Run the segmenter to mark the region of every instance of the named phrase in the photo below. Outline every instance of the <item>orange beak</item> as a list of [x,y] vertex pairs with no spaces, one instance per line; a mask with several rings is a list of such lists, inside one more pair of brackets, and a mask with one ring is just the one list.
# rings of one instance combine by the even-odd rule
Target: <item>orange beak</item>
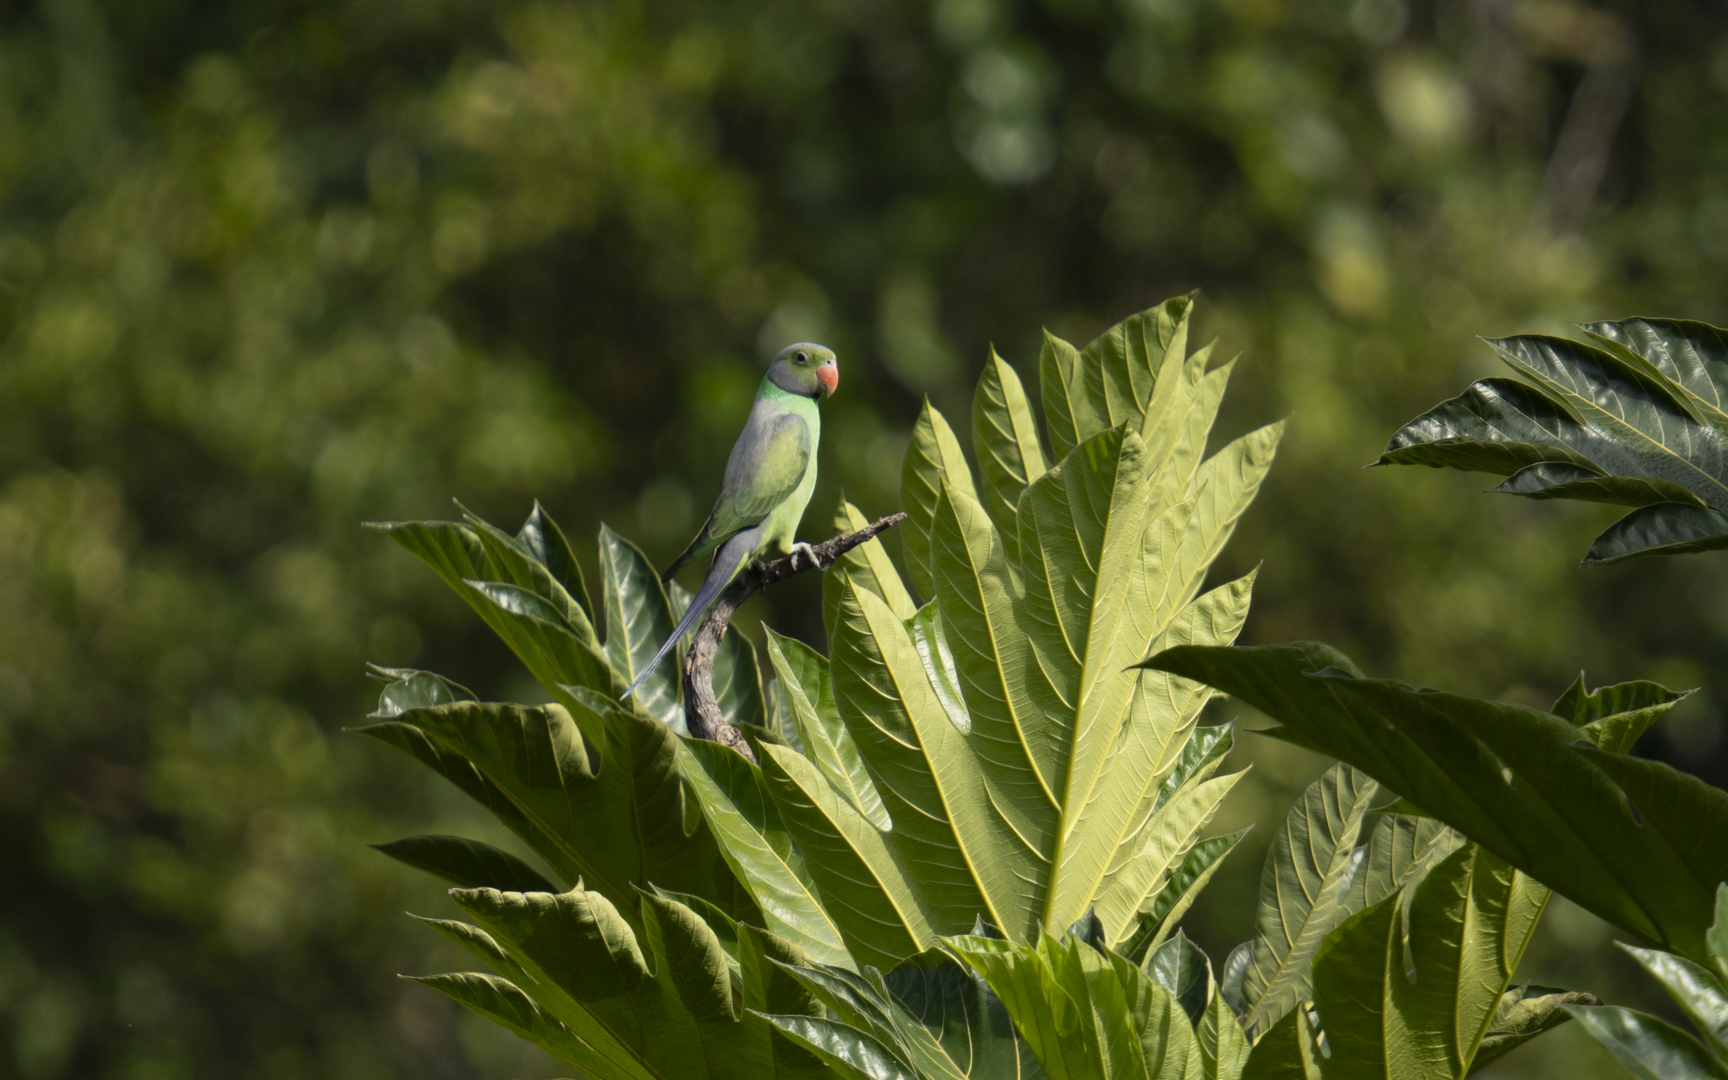
[[837,364],[831,360],[819,366],[816,372],[816,377],[825,389],[825,396],[831,396],[836,391],[839,380]]

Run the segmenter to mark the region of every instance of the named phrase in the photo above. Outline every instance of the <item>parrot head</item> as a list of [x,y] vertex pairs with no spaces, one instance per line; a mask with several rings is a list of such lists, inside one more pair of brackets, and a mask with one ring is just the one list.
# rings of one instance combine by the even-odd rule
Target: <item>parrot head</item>
[[777,356],[769,370],[769,377],[781,390],[815,399],[830,396],[835,392],[839,381],[836,355],[831,349],[819,344],[804,342],[787,346]]

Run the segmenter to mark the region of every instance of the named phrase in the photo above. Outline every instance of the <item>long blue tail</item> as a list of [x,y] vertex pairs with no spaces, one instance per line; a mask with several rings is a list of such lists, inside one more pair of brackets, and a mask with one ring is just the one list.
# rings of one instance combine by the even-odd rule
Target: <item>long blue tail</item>
[[726,587],[731,584],[754,550],[758,537],[759,527],[733,535],[720,547],[701,586],[691,601],[683,617],[649,663],[625,692],[622,699],[628,699],[705,614]]

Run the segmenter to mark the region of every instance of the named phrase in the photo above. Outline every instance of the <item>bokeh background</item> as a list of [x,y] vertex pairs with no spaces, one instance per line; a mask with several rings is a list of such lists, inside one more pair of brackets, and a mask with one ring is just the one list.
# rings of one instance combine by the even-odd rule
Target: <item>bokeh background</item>
[[[398,975],[464,963],[403,913],[451,914],[440,888],[364,846],[414,832],[488,832],[443,781],[344,729],[371,707],[362,661],[436,668],[492,697],[532,695],[505,649],[428,572],[361,521],[451,516],[451,498],[512,527],[539,497],[589,556],[603,519],[665,563],[701,521],[766,356],[789,340],[818,337],[842,355],[807,535],[820,536],[841,490],[872,514],[896,509],[901,451],[925,394],[965,430],[972,379],[991,344],[1031,376],[1041,325],[1076,341],[1165,296],[1203,287],[1196,333],[1244,356],[1218,437],[1291,415],[1280,462],[1216,572],[1221,579],[1265,562],[1245,641],[1325,638],[1375,673],[1542,706],[1585,668],[1593,684],[1641,676],[1702,690],[1639,748],[1723,783],[1728,668],[1728,561],[1720,554],[1574,570],[1612,510],[1480,496],[1488,477],[1363,467],[1397,425],[1496,366],[1476,335],[1563,330],[1566,321],[1650,314],[1728,320],[1728,8],[1702,0],[1601,4],[1512,0],[394,0],[25,0],[0,6],[0,1078],[551,1077],[557,1067]],[[1249,736],[1237,755],[1257,767],[1218,826],[1262,822],[1189,922],[1216,960],[1248,930],[1269,827],[1324,762]],[[1601,923],[1557,900],[1524,975],[1650,1007],[1652,988],[1617,958]],[[1612,1077],[1617,1066],[1577,1031],[1561,1030],[1497,1066],[1496,1077]],[[818,583],[800,578],[744,613],[820,644]]]

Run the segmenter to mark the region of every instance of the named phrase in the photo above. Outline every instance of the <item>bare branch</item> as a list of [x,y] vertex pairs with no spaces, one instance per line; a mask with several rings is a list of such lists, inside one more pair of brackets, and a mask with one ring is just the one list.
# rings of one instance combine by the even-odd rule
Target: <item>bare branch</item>
[[852,549],[905,520],[905,513],[897,513],[878,519],[859,531],[831,538],[810,548],[814,561],[801,549],[784,558],[747,567],[721,595],[700,626],[682,665],[687,727],[694,736],[729,746],[755,764],[753,751],[736,728],[724,720],[714,695],[712,677],[715,656],[733,615],[758,589],[811,569],[825,570]]

